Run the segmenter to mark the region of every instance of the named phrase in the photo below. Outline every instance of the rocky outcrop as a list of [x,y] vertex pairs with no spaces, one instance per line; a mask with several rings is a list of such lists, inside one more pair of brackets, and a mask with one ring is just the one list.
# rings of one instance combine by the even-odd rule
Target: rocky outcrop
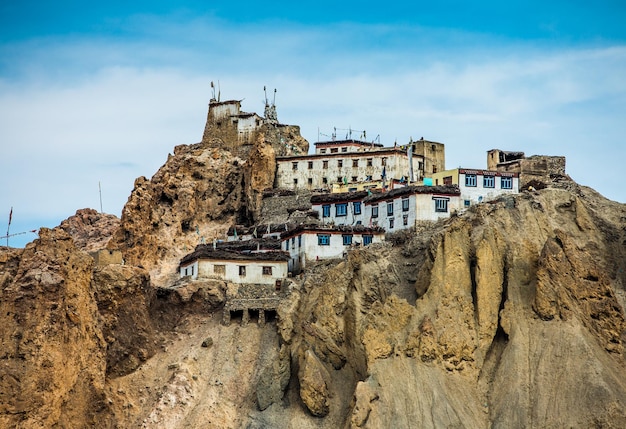
[[[123,249],[126,264],[95,265],[84,249],[100,241],[98,213],[82,211],[58,229],[40,231],[40,238],[22,250],[11,249],[0,252],[0,427],[245,427],[249,428],[514,427],[626,427],[626,383],[623,378],[626,292],[626,208],[562,177],[547,188],[480,204],[447,220],[421,225],[413,232],[389,235],[387,242],[353,250],[340,260],[316,262],[285,284],[275,322],[239,324],[234,310],[230,326],[220,324],[223,307],[236,288],[223,282],[177,279],[177,260],[201,241],[220,237],[232,223],[246,224],[259,216],[263,188],[271,184],[277,148],[260,138],[243,160],[216,144],[180,146],[151,180],[139,178],[108,249]],[[264,213],[272,219],[301,203],[294,197]]]
[[252,150],[244,167],[244,181],[246,200],[244,207],[247,208],[246,216],[250,223],[257,223],[260,219],[262,207],[263,191],[273,186],[276,168],[276,157],[274,148],[261,136]]
[[100,213],[93,209],[88,208],[77,210],[75,215],[61,222],[59,227],[67,232],[72,238],[76,247],[81,250],[88,252],[104,249],[120,224],[120,220],[115,216],[110,214]]
[[154,341],[155,333],[149,312],[151,302],[154,298],[154,291],[150,286],[149,277],[146,271],[136,267],[117,265],[108,265],[94,269],[92,282],[99,313],[102,321],[101,327],[102,333],[107,344],[106,353],[106,368],[108,376],[120,376],[133,371],[154,354],[156,347]]
[[279,403],[283,397],[291,376],[291,371],[289,349],[283,344],[279,351],[277,359],[271,360],[267,366],[263,368],[260,374],[256,392],[258,408],[262,411],[266,409],[271,405],[275,403]]
[[199,144],[188,146],[177,146],[174,152],[151,180],[142,177],[137,179],[131,195],[122,212],[121,224],[109,247],[117,247],[122,250],[126,264],[141,265],[151,272],[152,281],[158,285],[176,279],[178,260],[203,240],[209,242],[217,238],[222,238],[229,225],[236,222],[245,224],[248,220],[243,184],[242,160],[232,156],[230,152],[217,148],[209,148]]
[[[281,322],[283,338],[291,345],[292,355],[301,361],[313,349],[319,364],[330,374],[331,384],[303,384],[300,370],[300,398],[309,411],[325,409],[320,404],[330,404],[325,418],[329,428],[341,421],[349,427],[516,427],[597,426],[620,427],[625,423],[626,385],[619,376],[624,366],[622,339],[624,335],[623,287],[626,258],[626,208],[598,197],[593,191],[568,184],[570,190],[550,189],[506,198],[474,208],[463,215],[433,226],[436,232],[423,253],[410,250],[423,247],[424,241],[418,236],[401,243],[351,252],[347,260],[333,267],[320,265],[309,272],[296,299],[291,321]],[[399,298],[409,276],[401,274],[408,269],[417,270],[415,286],[417,299],[407,301]]]
[[97,419],[107,414],[104,387],[106,364],[105,352],[106,348],[105,340],[99,328],[99,318],[91,278],[93,260],[86,254],[77,250],[68,234],[60,229],[52,230],[41,228],[39,238],[25,247],[17,270],[10,270],[2,285],[0,300],[1,373],[0,378],[0,427],[73,427],[99,424],[103,427],[114,427],[115,423],[111,418],[107,423]]

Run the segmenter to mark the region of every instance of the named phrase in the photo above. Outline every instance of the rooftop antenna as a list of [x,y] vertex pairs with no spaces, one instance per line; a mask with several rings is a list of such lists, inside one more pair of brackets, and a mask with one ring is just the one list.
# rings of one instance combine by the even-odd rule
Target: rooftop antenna
[[263,90],[264,88],[265,102],[265,106],[268,106],[268,100],[266,90],[266,86],[264,86]]
[[212,90],[212,94],[211,98],[212,100],[216,100],[215,95],[215,88],[214,83],[212,80],[210,84]]
[[277,89],[275,87],[274,92],[273,103],[272,103],[275,107],[275,102]]
[[219,79],[218,82],[218,96],[217,101],[220,102],[221,92]]

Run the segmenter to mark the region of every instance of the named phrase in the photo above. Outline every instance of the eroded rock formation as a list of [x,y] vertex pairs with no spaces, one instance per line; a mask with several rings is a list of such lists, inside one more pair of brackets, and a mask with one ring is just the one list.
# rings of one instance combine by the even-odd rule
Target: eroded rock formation
[[[221,307],[233,286],[220,281],[192,282],[175,281],[177,259],[203,239],[210,241],[230,225],[254,221],[261,214],[262,190],[273,182],[274,146],[259,138],[244,160],[215,145],[180,146],[151,180],[139,178],[112,239],[109,226],[116,222],[91,211],[81,211],[54,230],[41,230],[40,238],[23,249],[0,252],[0,427],[114,427],[347,428],[626,427],[626,389],[624,359],[626,260],[626,208],[564,178],[546,188],[477,205],[461,215],[390,237],[386,243],[353,250],[341,261],[320,261],[290,281],[288,297],[279,304],[277,320],[260,327],[257,323],[222,325]],[[87,252],[105,246],[122,249],[125,263],[97,266]]]

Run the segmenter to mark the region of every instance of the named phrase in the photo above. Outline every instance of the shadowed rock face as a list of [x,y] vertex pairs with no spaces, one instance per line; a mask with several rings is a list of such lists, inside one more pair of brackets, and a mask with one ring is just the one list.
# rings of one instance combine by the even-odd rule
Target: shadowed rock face
[[[572,182],[476,206],[460,216],[393,237],[387,243],[354,250],[344,260],[319,262],[301,276],[291,279],[291,295],[279,305],[277,323],[221,326],[219,308],[232,284],[176,284],[171,289],[157,288],[175,276],[177,262],[186,245],[188,253],[203,235],[207,241],[233,223],[253,220],[260,212],[262,188],[272,183],[274,152],[261,140],[245,162],[216,147],[197,145],[179,147],[152,179],[139,178],[109,247],[118,246],[124,251],[126,265],[95,267],[80,241],[104,243],[107,238],[80,231],[98,223],[87,211],[54,230],[42,230],[40,239],[23,249],[0,252],[0,427],[172,427],[322,428],[453,427],[626,427],[626,389],[623,346],[626,273],[626,208]],[[211,347],[200,346],[210,336]],[[78,247],[64,229],[77,239]]]

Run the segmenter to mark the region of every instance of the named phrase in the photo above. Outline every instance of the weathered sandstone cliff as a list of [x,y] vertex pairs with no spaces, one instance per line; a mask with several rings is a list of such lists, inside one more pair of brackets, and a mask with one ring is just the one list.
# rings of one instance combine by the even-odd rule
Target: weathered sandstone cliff
[[151,180],[139,178],[114,236],[106,246],[123,249],[125,265],[96,266],[85,250],[99,248],[111,237],[86,232],[103,219],[81,212],[54,230],[41,230],[40,238],[23,249],[0,252],[0,427],[290,428],[589,427],[626,427],[626,390],[624,353],[626,264],[626,206],[606,200],[591,190],[563,180],[554,186],[475,206],[463,214],[435,224],[420,225],[415,232],[394,234],[386,243],[352,251],[343,260],[320,262],[290,281],[290,295],[279,305],[277,322],[221,325],[221,305],[234,286],[219,282],[174,282],[177,258],[202,238],[209,241],[226,225],[254,220],[262,201],[260,192],[272,180],[264,171],[273,165],[273,152],[261,140],[245,162],[218,148],[196,145],[179,147]]

